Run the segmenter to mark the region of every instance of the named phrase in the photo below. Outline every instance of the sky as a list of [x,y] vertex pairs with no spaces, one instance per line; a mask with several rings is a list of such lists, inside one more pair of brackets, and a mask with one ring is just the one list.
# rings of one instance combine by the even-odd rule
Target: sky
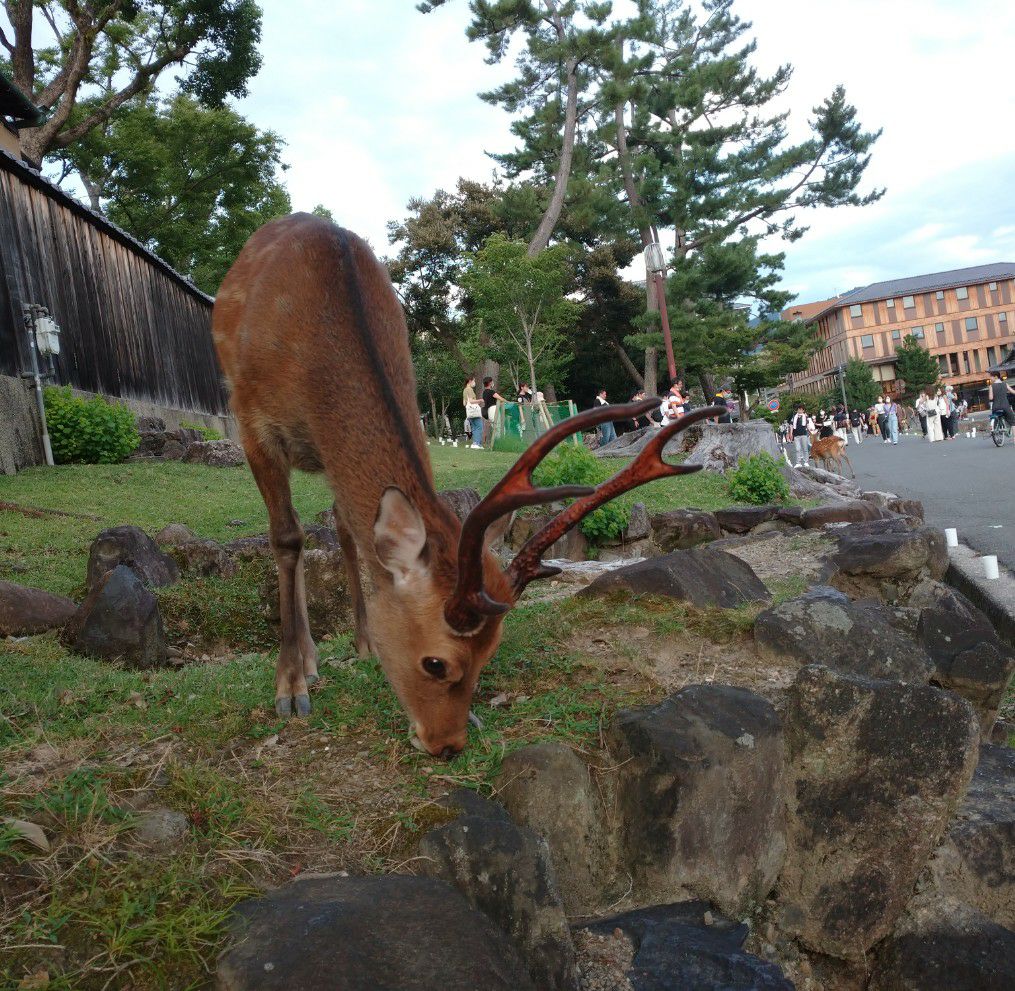
[[[884,198],[873,206],[811,212],[809,234],[787,249],[784,285],[802,301],[820,299],[881,279],[933,272],[991,261],[1015,261],[1015,90],[1010,81],[1010,44],[1015,35],[1015,4],[1000,0],[739,0],[734,9],[754,25],[758,66],[766,70],[787,61],[796,69],[783,101],[800,136],[812,108],[842,81],[865,129],[884,128],[864,183],[887,188]],[[296,209],[327,205],[340,222],[368,238],[379,253],[387,251],[386,222],[402,215],[409,198],[453,186],[458,176],[489,179],[494,165],[485,153],[512,147],[509,115],[476,96],[510,75],[511,65],[486,66],[484,46],[466,41],[467,1],[455,0],[428,16],[416,12],[414,0],[264,0],[263,68],[238,108],[260,126],[278,131],[286,139],[287,181]]]

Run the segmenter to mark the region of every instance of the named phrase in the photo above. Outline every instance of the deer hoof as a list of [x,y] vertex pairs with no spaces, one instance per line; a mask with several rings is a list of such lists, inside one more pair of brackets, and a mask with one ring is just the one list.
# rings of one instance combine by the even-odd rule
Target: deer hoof
[[280,697],[275,699],[275,709],[276,713],[279,717],[286,718],[290,717],[292,713],[292,705],[290,697]]
[[320,680],[318,674],[306,674],[305,677],[306,684],[309,686],[316,684]]
[[297,715],[304,718],[309,716],[311,712],[311,702],[308,694],[300,694],[295,697]]

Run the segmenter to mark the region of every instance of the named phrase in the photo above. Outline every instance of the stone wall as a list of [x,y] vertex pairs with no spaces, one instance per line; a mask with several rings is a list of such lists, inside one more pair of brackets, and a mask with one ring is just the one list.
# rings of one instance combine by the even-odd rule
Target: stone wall
[[[44,464],[44,459],[35,401],[30,382],[10,376],[0,376],[0,473],[10,475],[26,467]],[[164,420],[168,429],[177,429],[185,422],[214,428],[230,439],[239,440],[235,418],[166,407],[148,401],[126,398],[113,400],[125,404],[138,416],[157,416]],[[87,398],[93,394],[74,389],[74,394]]]

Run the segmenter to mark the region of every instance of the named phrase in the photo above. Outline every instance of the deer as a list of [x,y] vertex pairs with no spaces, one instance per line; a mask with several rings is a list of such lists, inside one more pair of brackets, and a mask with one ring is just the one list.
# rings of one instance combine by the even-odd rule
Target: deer
[[839,475],[843,475],[842,466],[842,461],[846,462],[853,478],[855,479],[855,472],[845,452],[846,442],[841,438],[833,435],[829,437],[812,439],[809,458],[813,461],[821,461],[827,470],[829,461],[835,461]]
[[[375,656],[408,717],[414,746],[436,757],[451,758],[466,746],[472,699],[481,670],[500,646],[503,619],[531,581],[557,575],[561,569],[542,563],[542,554],[597,506],[651,480],[694,472],[699,466],[671,465],[661,458],[665,443],[679,431],[718,412],[713,406],[695,411],[661,429],[636,459],[600,486],[535,487],[532,470],[566,437],[606,421],[644,415],[659,404],[656,398],[582,412],[548,429],[518,459],[462,522],[437,495],[419,415],[406,321],[387,271],[362,238],[326,220],[305,213],[270,221],[251,236],[224,279],[213,307],[212,334],[248,464],[268,511],[270,543],[279,575],[280,645],[275,674],[275,712],[282,718],[310,715],[309,689],[318,679],[318,652],[309,627],[303,572],[304,533],[292,501],[289,476],[292,468],[323,473],[334,499],[335,527],[347,574],[358,655]],[[528,539],[505,568],[491,550],[491,537],[519,508],[558,501],[575,500]]]

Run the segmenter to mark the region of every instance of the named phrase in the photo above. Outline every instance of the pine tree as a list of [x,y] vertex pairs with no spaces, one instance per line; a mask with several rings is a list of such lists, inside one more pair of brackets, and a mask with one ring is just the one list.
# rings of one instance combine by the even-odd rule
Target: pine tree
[[940,370],[937,360],[929,353],[915,336],[911,334],[906,336],[896,350],[896,379],[902,381],[905,395],[914,395],[921,390],[936,385],[940,374]]
[[847,363],[844,370],[844,385],[850,409],[866,410],[875,404],[879,391],[878,383],[874,379],[870,366],[860,359],[852,358]]

